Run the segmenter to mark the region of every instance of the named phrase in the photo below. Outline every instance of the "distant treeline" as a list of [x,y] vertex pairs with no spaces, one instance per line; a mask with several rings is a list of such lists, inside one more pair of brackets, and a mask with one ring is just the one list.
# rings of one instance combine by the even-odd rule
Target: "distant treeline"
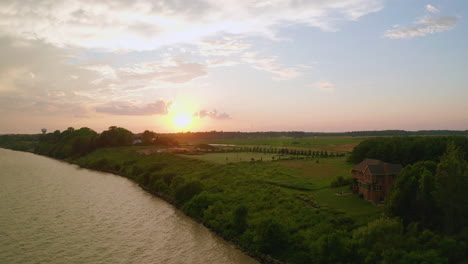
[[273,131],[267,132],[225,132],[221,131],[199,132],[169,133],[163,134],[163,135],[176,137],[175,138],[180,141],[185,141],[205,139],[205,140],[214,139],[248,139],[271,138],[283,137],[298,138],[321,136],[352,136],[357,137],[380,136],[404,136],[443,135],[468,135],[468,130],[463,131],[451,130],[427,130],[415,131],[393,130],[384,130],[382,131],[362,131],[340,132],[311,132],[293,131],[277,132]]
[[465,157],[468,157],[468,137],[464,136],[438,136],[416,137],[411,136],[409,137],[377,137],[364,140],[359,145],[355,147],[348,160],[353,163],[358,163],[367,158],[377,159],[392,163],[398,163],[404,165],[412,164],[421,161],[431,161],[438,162],[440,158],[446,150],[449,142],[460,148],[460,150]]
[[231,151],[238,152],[250,152],[263,153],[278,154],[287,155],[306,156],[315,158],[320,157],[332,157],[345,156],[345,153],[334,152],[330,152],[321,150],[319,151],[308,149],[296,149],[286,148],[260,147],[236,147],[231,149]]
[[[60,159],[73,158],[79,157],[91,152],[99,148],[116,147],[121,147],[130,146],[134,144],[143,145],[161,145],[168,146],[177,145],[177,142],[171,138],[159,135],[151,131],[146,131],[139,136],[135,136],[131,131],[121,127],[111,126],[108,130],[104,131],[100,134],[89,128],[85,127],[78,129],[70,127],[62,132],[58,130],[51,133],[44,134],[22,135],[0,135],[0,147],[23,151],[27,151]],[[136,138],[140,141],[135,142]]]

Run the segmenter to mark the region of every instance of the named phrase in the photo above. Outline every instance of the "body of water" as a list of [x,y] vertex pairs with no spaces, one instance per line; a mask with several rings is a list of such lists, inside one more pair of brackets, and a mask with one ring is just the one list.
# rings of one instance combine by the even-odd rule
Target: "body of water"
[[82,169],[69,164],[29,153],[0,149],[0,263],[130,263],[258,263],[221,239],[200,224],[189,218],[169,204],[145,192],[129,180],[119,176]]

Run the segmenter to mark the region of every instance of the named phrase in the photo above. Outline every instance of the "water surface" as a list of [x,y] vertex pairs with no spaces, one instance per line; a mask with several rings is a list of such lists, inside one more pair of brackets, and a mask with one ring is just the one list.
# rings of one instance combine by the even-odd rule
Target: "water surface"
[[215,235],[200,224],[187,217],[167,203],[145,192],[134,183],[122,177],[78,168],[72,165],[29,153],[0,149],[0,263],[169,263],[257,263],[253,259],[245,255]]

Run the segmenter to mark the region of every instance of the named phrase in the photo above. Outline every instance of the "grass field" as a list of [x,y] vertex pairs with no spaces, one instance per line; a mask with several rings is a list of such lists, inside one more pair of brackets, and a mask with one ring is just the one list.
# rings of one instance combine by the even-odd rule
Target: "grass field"
[[219,164],[235,163],[240,162],[251,162],[252,160],[259,161],[269,161],[278,160],[278,158],[284,159],[292,156],[285,155],[265,153],[245,152],[222,152],[220,153],[215,153],[193,154],[188,155],[184,154],[179,154],[181,157],[194,159],[211,162]]
[[[345,186],[334,188],[330,187],[332,180],[339,176],[347,178],[351,177],[350,171],[354,165],[345,161],[345,158],[326,158],[318,160],[321,162],[297,160],[275,162],[280,166],[288,168],[289,173],[286,175],[274,175],[269,181],[281,187],[288,189],[291,194],[309,197],[315,201],[319,206],[334,209],[346,213],[359,223],[365,223],[381,214],[382,209],[373,205],[366,201],[351,193],[349,186]],[[337,195],[340,191],[349,194],[344,196]]]
[[[244,165],[237,163],[244,162],[250,179],[281,188],[287,193],[295,197],[306,197],[315,201],[318,206],[345,213],[355,219],[357,223],[365,223],[371,219],[380,215],[382,209],[373,205],[366,201],[351,193],[349,186],[334,188],[329,187],[331,183],[338,175],[347,178],[351,177],[350,172],[354,165],[347,162],[345,157],[333,158],[320,158],[318,164],[315,159],[303,160],[278,160],[278,155],[274,154],[252,153],[248,152],[242,153],[229,153],[211,153],[196,155],[177,155],[184,158],[200,160],[215,164],[221,164],[236,163],[236,167]],[[253,157],[257,161],[272,161],[272,157],[275,157],[275,162],[268,162],[269,165],[262,165],[264,169],[260,171],[254,171],[255,165],[250,162]],[[336,195],[341,191],[348,195]],[[287,156],[281,157],[285,159]]]
[[316,150],[338,151],[345,152],[350,151],[363,140],[366,139],[361,137],[352,137],[345,136],[341,137],[320,137],[296,139],[292,138],[276,138],[254,139],[236,139],[214,140],[199,140],[189,143],[198,144],[225,144],[241,146],[250,146],[277,147],[299,148],[303,149],[304,148]]
[[[334,188],[330,187],[331,182],[338,176],[351,177],[350,171],[354,165],[345,161],[347,157],[331,158],[320,158],[317,164],[316,159],[300,160],[278,160],[278,154],[268,154],[247,152],[241,153],[228,153],[213,153],[198,155],[179,155],[185,158],[201,160],[217,164],[223,164],[243,162],[250,162],[252,158],[256,160],[271,161],[275,158],[275,162],[269,164],[275,168],[269,171],[257,172],[252,177],[259,181],[275,186],[296,197],[307,197],[315,202],[318,206],[345,213],[355,219],[357,223],[365,223],[382,214],[382,208],[377,207],[353,194],[348,186]],[[270,147],[307,148],[316,150],[339,151],[345,152],[350,151],[364,139],[360,137],[319,137],[302,139],[282,138],[250,139],[216,140],[204,140],[191,143],[218,144],[224,144],[250,147],[255,146]],[[336,195],[340,192],[348,193],[346,195]]]

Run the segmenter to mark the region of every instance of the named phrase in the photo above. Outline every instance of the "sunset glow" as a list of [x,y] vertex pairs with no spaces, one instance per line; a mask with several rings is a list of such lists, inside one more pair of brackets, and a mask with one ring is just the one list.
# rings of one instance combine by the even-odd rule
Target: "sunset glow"
[[407,130],[453,129],[468,130],[467,83],[468,55],[466,51],[468,20],[468,0],[445,1],[363,0],[258,1],[254,0],[226,1],[203,0],[178,2],[164,0],[118,1],[63,1],[38,0],[34,1],[0,0],[0,111],[0,133],[36,133],[42,126],[51,131],[87,126],[99,132],[115,125],[125,127],[136,133],[147,129],[160,132],[191,131],[352,131],[398,129]]
[[192,117],[188,115],[180,114],[181,115],[174,116],[173,119],[174,124],[176,129],[185,129],[189,128],[191,124],[193,119]]

